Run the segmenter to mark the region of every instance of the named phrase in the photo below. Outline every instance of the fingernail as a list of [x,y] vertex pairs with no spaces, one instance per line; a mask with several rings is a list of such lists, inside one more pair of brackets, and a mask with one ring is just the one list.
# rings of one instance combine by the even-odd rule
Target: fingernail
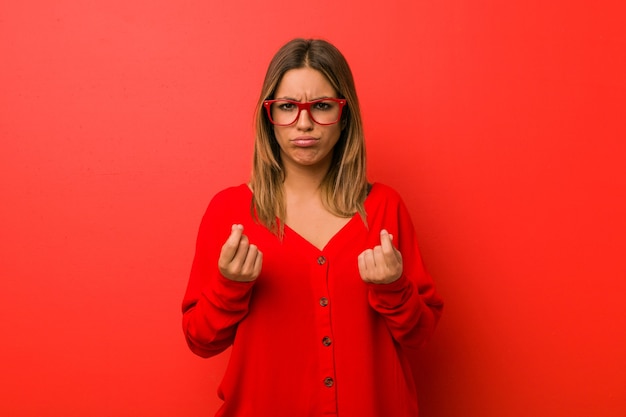
[[384,234],[388,234],[388,231],[386,229],[382,229],[381,231],[381,235]]

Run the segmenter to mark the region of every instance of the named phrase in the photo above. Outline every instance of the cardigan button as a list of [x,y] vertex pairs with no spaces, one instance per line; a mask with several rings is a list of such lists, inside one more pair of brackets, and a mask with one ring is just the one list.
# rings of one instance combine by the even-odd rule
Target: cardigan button
[[326,262],[326,258],[323,256],[319,256],[321,257],[318,257],[317,261],[319,265],[324,265]]
[[334,384],[334,382],[333,378],[329,377],[328,377],[324,379],[324,385],[329,388],[333,386]]
[[321,297],[319,301],[320,305],[323,307],[324,307],[328,306],[329,302],[329,300],[325,297]]
[[322,340],[323,345],[327,347],[331,345],[332,343],[331,337],[325,336]]

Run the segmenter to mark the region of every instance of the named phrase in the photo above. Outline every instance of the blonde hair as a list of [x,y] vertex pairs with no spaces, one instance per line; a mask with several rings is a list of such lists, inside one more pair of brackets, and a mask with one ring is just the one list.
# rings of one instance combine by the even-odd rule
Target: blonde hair
[[281,47],[269,64],[255,112],[255,127],[256,131],[252,174],[250,184],[253,191],[253,197],[251,211],[256,219],[274,233],[282,237],[284,230],[284,221],[286,214],[286,206],[283,185],[285,174],[281,159],[279,145],[275,137],[273,128],[263,108],[263,100],[274,98],[274,94],[284,75],[289,70],[307,67],[320,71],[328,80],[341,98],[346,98],[347,104],[343,110],[341,121],[342,125],[341,135],[334,149],[331,165],[320,186],[324,206],[334,215],[347,218],[359,213],[365,223],[364,201],[367,195],[366,160],[363,130],[359,105],[352,74],[347,62],[338,49],[324,40],[310,39],[294,39]]

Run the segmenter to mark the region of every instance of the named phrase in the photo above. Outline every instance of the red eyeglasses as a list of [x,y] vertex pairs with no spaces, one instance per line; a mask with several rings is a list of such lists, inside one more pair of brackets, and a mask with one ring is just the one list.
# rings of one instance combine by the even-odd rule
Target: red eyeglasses
[[329,98],[325,98],[304,103],[286,99],[270,100],[265,100],[263,104],[266,110],[271,123],[278,126],[287,126],[294,123],[298,120],[302,110],[307,110],[309,116],[316,124],[323,125],[331,125],[336,123],[340,120],[343,107],[347,104],[347,99]]

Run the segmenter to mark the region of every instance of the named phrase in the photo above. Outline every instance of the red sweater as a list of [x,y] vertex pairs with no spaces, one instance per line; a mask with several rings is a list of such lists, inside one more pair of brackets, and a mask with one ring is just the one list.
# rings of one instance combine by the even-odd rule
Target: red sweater
[[[230,361],[218,392],[224,404],[216,415],[222,417],[297,417],[312,416],[369,417],[415,417],[417,413],[417,394],[406,354],[423,343],[431,334],[441,313],[443,304],[422,264],[414,231],[407,209],[395,191],[381,184],[374,184],[365,202],[368,226],[356,215],[320,250],[286,226],[282,241],[267,229],[254,221],[250,213],[252,193],[245,184],[219,192],[211,202],[201,223],[189,282],[183,303],[183,329],[191,350],[202,357],[214,356],[232,345]],[[243,224],[244,232],[263,254],[262,272],[254,283],[235,282],[222,277],[217,266],[220,250],[230,233],[232,224]],[[403,257],[403,275],[396,282],[381,285],[364,283],[359,276],[357,258],[363,250],[380,245],[380,232],[383,228],[389,231]]]

